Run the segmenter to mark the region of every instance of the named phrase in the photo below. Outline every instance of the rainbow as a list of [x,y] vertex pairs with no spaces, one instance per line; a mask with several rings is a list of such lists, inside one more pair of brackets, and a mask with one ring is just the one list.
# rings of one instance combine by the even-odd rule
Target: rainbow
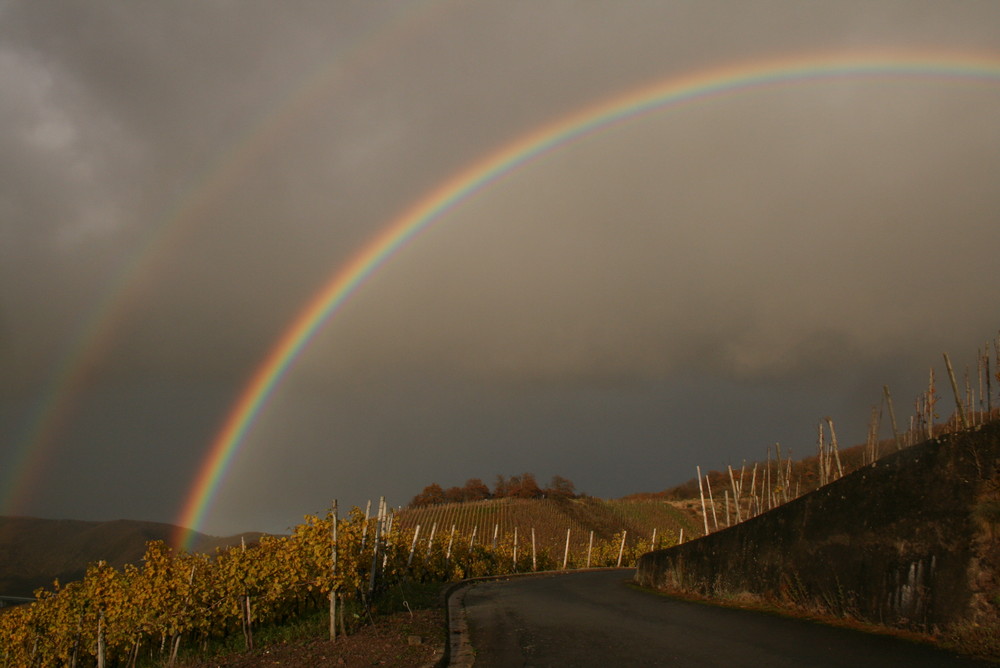
[[236,187],[248,167],[259,162],[280,139],[299,125],[298,121],[331,92],[353,80],[412,37],[429,28],[448,6],[443,0],[426,0],[403,4],[385,20],[355,37],[335,58],[293,84],[228,143],[229,149],[197,171],[178,191],[171,204],[156,221],[138,249],[122,261],[98,301],[60,356],[55,360],[39,401],[29,412],[18,437],[10,447],[11,459],[0,474],[0,515],[20,513],[31,490],[35,488],[58,435],[73,409],[73,404],[89,375],[112,350],[116,333],[153,278],[166,270],[185,234],[194,227],[209,205]]
[[232,460],[261,410],[299,356],[318,331],[375,271],[436,220],[506,175],[566,145],[613,126],[658,111],[748,90],[822,80],[861,78],[959,79],[969,82],[1000,83],[1000,55],[895,51],[799,55],[715,68],[661,80],[599,102],[535,129],[468,165],[418,199],[387,224],[343,266],[337,268],[304,306],[255,370],[225,418],[202,463],[176,523],[183,527],[176,544],[187,548],[191,535],[200,527]]

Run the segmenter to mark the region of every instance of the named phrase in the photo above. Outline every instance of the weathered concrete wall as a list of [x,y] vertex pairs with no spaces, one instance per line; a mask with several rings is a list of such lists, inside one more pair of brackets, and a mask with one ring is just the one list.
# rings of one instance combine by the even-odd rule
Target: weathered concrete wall
[[981,547],[982,524],[974,518],[974,509],[997,476],[1000,453],[1000,424],[993,423],[975,431],[943,437],[896,453],[835,482],[754,519],[685,544],[643,555],[638,563],[637,580],[646,586],[726,597],[748,592],[769,599],[887,624],[925,629],[967,619],[978,577],[969,572]]

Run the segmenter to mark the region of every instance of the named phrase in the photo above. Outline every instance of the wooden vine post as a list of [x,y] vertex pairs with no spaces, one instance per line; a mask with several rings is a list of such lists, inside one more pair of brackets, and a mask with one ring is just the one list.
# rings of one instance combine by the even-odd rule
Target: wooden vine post
[[878,445],[878,435],[880,419],[879,407],[872,405],[867,435],[865,461],[866,464],[872,464],[879,458]]
[[420,524],[416,524],[415,530],[408,556],[407,565],[408,571],[411,567],[414,554],[418,540],[420,532]]
[[452,525],[448,543],[446,553],[446,561],[450,561],[453,543],[456,530],[456,525],[453,523]]
[[959,392],[950,359],[946,352],[943,355],[955,399],[957,411],[962,428],[967,430],[969,426],[967,418]]
[[[740,487],[742,484],[742,470],[741,473],[741,483],[739,487],[735,480],[731,464],[728,468],[729,475],[733,492],[733,497],[735,505],[737,523],[742,522],[739,498],[740,494]],[[727,514],[728,512],[728,501],[727,503]]]
[[899,433],[891,395],[888,385],[883,385],[884,396],[888,407],[893,435],[897,450],[898,451],[902,449],[902,445]]
[[826,417],[830,432],[830,448],[832,451],[833,457],[837,467],[837,471],[838,479],[843,477],[844,473],[839,455],[838,443],[832,418]]
[[[241,613],[243,630],[246,649],[249,651],[253,651],[253,638],[252,625],[251,604],[249,591],[245,591],[241,601]],[[241,550],[244,554],[246,550],[245,539],[241,536]]]
[[329,596],[329,636],[331,641],[337,641],[336,621],[337,617],[337,600],[338,588],[337,583],[338,539],[338,503],[335,499],[332,504],[331,553],[331,586]]
[[709,496],[709,504],[711,507],[713,515],[713,530],[718,531],[718,520],[716,511],[716,507],[714,503],[714,499],[712,493],[709,476],[706,473],[705,479],[708,492]]
[[623,555],[626,539],[627,533],[626,529],[622,534],[622,538],[618,557],[617,562],[617,567],[621,567]]
[[937,402],[935,382],[935,376],[933,367],[931,367],[929,373],[929,381],[928,385],[927,398],[925,402],[927,437],[929,439],[933,438],[933,428],[935,416],[935,407]]
[[385,517],[385,497],[380,497],[378,511],[373,538],[373,551],[368,590],[369,596],[373,593],[375,588],[378,559],[382,528]]
[[[571,529],[567,527],[566,539],[564,553],[564,558],[562,568],[564,571],[567,567],[568,563],[568,559],[570,540]],[[654,534],[655,536],[655,529]]]
[[983,362],[985,381],[985,391],[987,419],[992,419],[992,393],[991,384],[990,361],[990,344],[987,340],[985,347],[985,352],[983,358]]
[[105,668],[106,664],[105,634],[104,630],[105,620],[105,616],[102,610],[99,615],[98,622],[97,647],[97,664],[98,668]]
[[786,480],[786,502],[790,498],[795,498],[798,496],[797,491],[793,496],[791,488],[792,468],[793,461],[792,458],[792,452],[789,448],[789,457],[786,461],[785,482]]
[[818,453],[817,462],[818,466],[819,486],[821,487],[827,485],[827,472],[825,446],[825,434],[822,420],[818,424]]
[[433,522],[430,534],[427,545],[427,555],[429,559],[432,551],[434,537],[436,532],[437,522]]
[[[168,666],[174,666],[177,659],[180,644],[183,634],[179,632],[174,635],[170,655],[168,661]],[[185,599],[185,607],[190,607],[192,598],[192,589],[197,566],[192,566],[188,581],[188,593]],[[249,606],[249,595],[247,599]],[[245,542],[244,547],[245,550]]]
[[984,390],[983,367],[983,354],[977,349],[977,368],[978,384],[979,398],[977,408],[974,409],[973,422],[976,423],[978,413],[978,423],[982,424],[985,411],[985,399]]
[[974,392],[972,388],[968,372],[968,368],[966,368],[964,376],[965,384],[965,408],[969,426],[975,426]]
[[696,468],[698,477],[699,491],[701,502],[704,525],[704,535],[709,535],[709,530],[707,516],[707,511],[704,494],[700,470],[700,464]]
[[370,516],[371,505],[371,501],[369,498],[366,504],[364,520],[362,527],[362,535],[360,547],[360,551],[363,552],[366,545],[367,534]]
[[762,477],[762,483],[764,487],[762,491],[762,496],[766,502],[766,510],[769,510],[773,508],[773,488],[771,478],[771,450],[769,445],[767,451],[766,469]]
[[[781,492],[783,494],[785,490],[785,482],[782,478],[783,472],[782,474],[783,468],[781,464],[781,443],[774,443],[774,473],[778,478],[777,482],[778,488]],[[774,505],[779,506],[781,505],[781,496],[778,494],[774,494]]]
[[537,571],[536,550],[536,536],[534,527],[531,530],[532,560],[532,572]]

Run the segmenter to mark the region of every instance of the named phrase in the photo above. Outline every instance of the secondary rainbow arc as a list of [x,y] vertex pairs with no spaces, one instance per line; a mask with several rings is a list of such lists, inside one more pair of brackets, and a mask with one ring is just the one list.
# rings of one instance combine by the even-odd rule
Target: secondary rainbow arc
[[225,151],[214,157],[181,186],[165,211],[158,217],[142,243],[119,266],[84,321],[52,365],[39,402],[28,411],[19,435],[8,446],[8,460],[0,475],[0,514],[20,514],[25,500],[43,472],[46,459],[52,454],[58,434],[90,372],[108,357],[119,329],[155,275],[164,271],[184,235],[191,230],[204,209],[239,183],[246,167],[258,163],[269,149],[325,96],[395,49],[412,35],[432,25],[434,19],[444,14],[451,4],[445,0],[419,0],[391,9],[386,18],[358,35],[301,81],[295,82],[236,133]]

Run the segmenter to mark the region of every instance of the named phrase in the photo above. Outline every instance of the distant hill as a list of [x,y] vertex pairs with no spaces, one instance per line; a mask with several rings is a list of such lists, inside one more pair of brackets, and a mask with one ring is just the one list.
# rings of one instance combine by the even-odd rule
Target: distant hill
[[[139,563],[144,555],[146,542],[158,540],[170,543],[178,530],[176,526],[164,523],[123,520],[96,522],[72,520],[54,520],[25,517],[0,517],[0,596],[30,596],[40,587],[51,588],[54,578],[63,583],[82,579],[88,565],[101,559],[118,568],[127,563]],[[261,533],[248,533],[224,538],[200,534],[195,535],[193,550],[212,553],[218,547],[239,544],[242,537],[249,542],[257,540]]]

